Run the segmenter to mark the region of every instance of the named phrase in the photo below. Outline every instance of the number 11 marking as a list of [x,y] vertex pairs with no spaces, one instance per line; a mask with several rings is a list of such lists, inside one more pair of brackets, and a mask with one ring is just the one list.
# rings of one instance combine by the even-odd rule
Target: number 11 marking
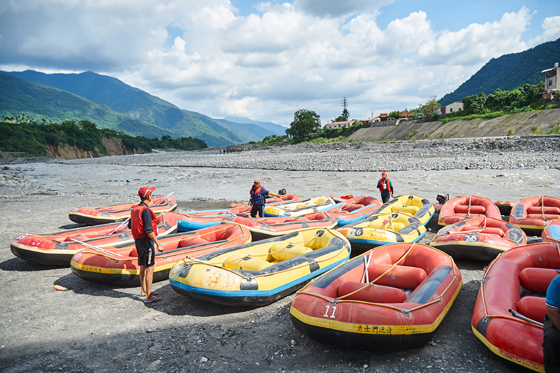
[[326,317],[335,318],[335,312],[337,307],[335,306],[332,307],[332,314],[330,316],[328,315],[329,309],[331,306],[329,305],[327,306],[326,307],[326,311],[324,315],[322,316]]

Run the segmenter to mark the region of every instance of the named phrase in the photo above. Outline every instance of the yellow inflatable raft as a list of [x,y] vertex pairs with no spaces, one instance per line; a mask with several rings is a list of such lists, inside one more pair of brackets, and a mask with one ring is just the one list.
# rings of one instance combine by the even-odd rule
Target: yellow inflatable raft
[[409,214],[399,212],[394,213],[371,215],[365,219],[349,225],[336,229],[345,236],[351,244],[352,250],[361,252],[366,251],[378,246],[396,243],[411,243],[416,242],[426,234],[426,229],[419,219]]
[[339,206],[344,205],[344,202],[340,203],[335,202],[333,199],[327,196],[318,196],[297,202],[281,204],[269,205],[265,206],[265,216],[284,217],[295,217],[329,210]]
[[413,195],[404,195],[396,197],[389,202],[383,205],[371,214],[384,214],[394,212],[401,212],[409,214],[418,219],[424,226],[428,223],[435,212],[435,208],[427,199]]
[[269,304],[301,288],[306,282],[346,261],[350,254],[350,244],[339,232],[329,229],[309,229],[277,237],[226,249],[196,258],[189,257],[175,264],[169,274],[170,283],[174,290],[181,294],[219,304],[234,306],[261,306]]

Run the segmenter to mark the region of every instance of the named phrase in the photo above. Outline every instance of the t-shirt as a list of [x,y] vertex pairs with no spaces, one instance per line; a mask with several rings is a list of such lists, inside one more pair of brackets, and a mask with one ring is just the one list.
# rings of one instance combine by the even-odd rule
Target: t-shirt
[[557,275],[551,282],[547,290],[546,297],[546,305],[551,308],[560,309],[560,275]]
[[262,187],[259,193],[257,194],[252,194],[252,198],[251,198],[253,205],[262,205],[266,204],[266,197],[268,194],[270,192],[263,187]]

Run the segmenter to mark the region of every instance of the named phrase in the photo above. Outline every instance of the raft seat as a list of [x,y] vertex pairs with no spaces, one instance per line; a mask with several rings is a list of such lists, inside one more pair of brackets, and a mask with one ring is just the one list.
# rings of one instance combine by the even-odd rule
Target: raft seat
[[424,269],[417,267],[405,266],[397,265],[390,269],[392,265],[390,264],[374,263],[368,267],[368,275],[371,282],[376,279],[388,270],[390,271],[374,282],[376,283],[374,284],[392,286],[398,288],[415,289],[428,276]]
[[350,294],[358,290],[356,293],[344,298],[346,300],[354,300],[375,303],[403,303],[407,297],[405,292],[401,289],[390,286],[371,284],[364,288],[367,284],[359,282],[347,281],[340,284],[337,289],[337,296],[340,297]]
[[351,212],[359,209],[364,207],[364,205],[360,204],[353,204],[344,209],[345,210],[349,212]]
[[518,312],[527,317],[531,319],[542,323],[546,314],[547,310],[546,305],[546,298],[542,297],[530,296],[525,297],[521,298],[517,305]]
[[455,206],[454,210],[456,214],[469,214],[472,216],[476,214],[485,215],[487,209],[483,206],[476,206],[470,205],[472,206],[466,205],[457,205],[459,206]]
[[528,214],[527,217],[528,218],[540,219],[543,218],[547,220],[554,220],[560,217],[558,216],[560,215],[543,214],[545,215],[538,213],[540,214]]
[[542,215],[544,211],[544,214],[559,215],[560,213],[560,208],[551,206],[531,206],[527,208],[527,213],[530,214],[537,214]]
[[545,268],[530,267],[524,269],[519,273],[519,277],[522,287],[529,291],[537,293],[545,294],[553,278],[557,276],[560,272],[560,270]]
[[406,213],[412,215],[414,215],[421,209],[417,206],[407,206],[400,209],[395,209],[398,211],[392,211],[395,212],[399,212]]
[[199,237],[195,237],[191,238],[187,238],[182,240],[178,243],[178,248],[184,247],[188,247],[196,245],[208,243],[209,241],[206,240]]
[[461,231],[469,232],[470,231],[475,231],[478,233],[500,235],[498,236],[503,237],[505,236],[505,232],[500,228],[490,227],[486,227],[479,231],[478,229],[480,228],[472,227],[467,225],[462,227]]

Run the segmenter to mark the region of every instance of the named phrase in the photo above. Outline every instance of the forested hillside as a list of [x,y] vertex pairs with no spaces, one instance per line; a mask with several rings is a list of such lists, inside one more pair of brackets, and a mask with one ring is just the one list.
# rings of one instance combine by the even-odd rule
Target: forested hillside
[[455,101],[461,101],[465,96],[469,96],[481,93],[488,95],[492,93],[497,89],[506,90],[512,90],[526,84],[531,84],[535,85],[544,80],[544,75],[542,71],[553,67],[555,62],[560,62],[560,38],[559,40],[544,43],[523,52],[504,55],[498,58],[492,59],[485,65],[480,70],[453,92],[443,96],[439,102],[443,106]]

